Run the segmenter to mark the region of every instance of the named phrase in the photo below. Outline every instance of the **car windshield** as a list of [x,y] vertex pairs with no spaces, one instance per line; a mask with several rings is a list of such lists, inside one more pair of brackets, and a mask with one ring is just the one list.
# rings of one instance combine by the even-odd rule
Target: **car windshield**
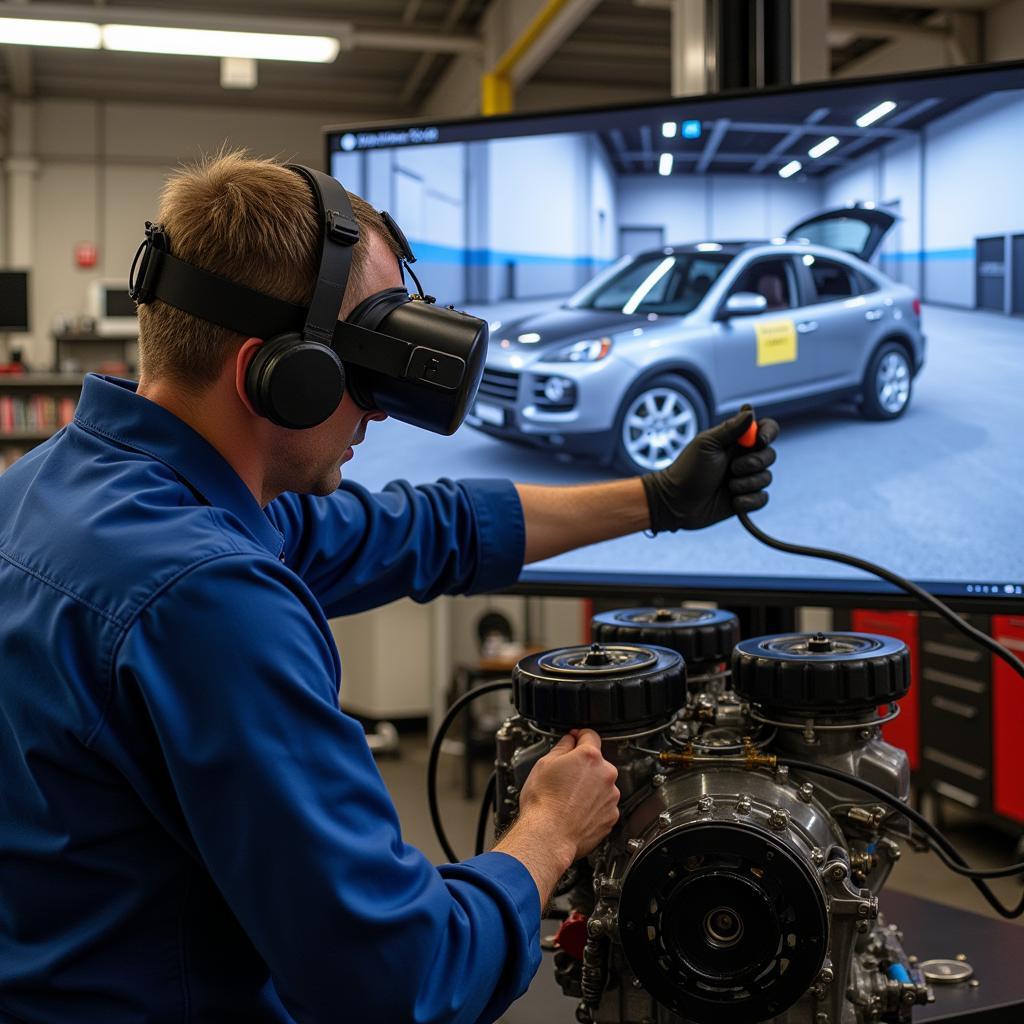
[[568,306],[572,308],[643,314],[685,315],[693,311],[733,257],[724,254],[660,252],[620,261],[590,282],[568,301]]

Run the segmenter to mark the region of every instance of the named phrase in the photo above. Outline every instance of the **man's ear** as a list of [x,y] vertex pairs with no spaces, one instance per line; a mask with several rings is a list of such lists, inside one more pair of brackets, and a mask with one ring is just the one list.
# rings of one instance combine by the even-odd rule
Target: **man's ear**
[[241,345],[236,355],[235,364],[235,385],[236,393],[247,410],[255,416],[260,415],[253,405],[246,388],[246,380],[249,367],[258,350],[264,343],[263,339],[250,337]]

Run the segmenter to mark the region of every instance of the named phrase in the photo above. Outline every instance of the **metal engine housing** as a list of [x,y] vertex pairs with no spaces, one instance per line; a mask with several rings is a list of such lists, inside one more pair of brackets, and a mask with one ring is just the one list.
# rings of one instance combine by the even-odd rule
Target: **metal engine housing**
[[[908,835],[900,817],[845,783],[787,769],[785,757],[831,766],[875,784],[903,801],[910,795],[907,755],[883,740],[880,725],[898,712],[893,698],[905,692],[906,653],[897,640],[853,634],[767,636],[739,643],[732,653],[733,676],[747,692],[735,691],[720,651],[706,661],[682,666],[681,617],[662,610],[630,609],[615,621],[639,620],[646,642],[634,644],[617,624],[612,657],[601,644],[546,653],[521,666],[513,680],[516,708],[545,708],[543,723],[516,715],[497,734],[495,822],[500,833],[516,819],[519,793],[535,763],[567,728],[590,725],[586,715],[593,709],[605,757],[619,769],[620,820],[606,840],[562,878],[555,904],[564,916],[555,949],[555,975],[564,992],[578,1000],[577,1020],[599,1024],[859,1024],[911,1021],[912,1007],[927,1000],[927,986],[900,946],[899,931],[880,917],[878,895],[901,849],[895,836]],[[651,629],[671,619],[673,634],[665,647],[650,644]],[[667,693],[683,694],[684,704],[658,716]],[[610,722],[608,707],[637,707],[636,720],[624,712]],[[876,709],[879,691],[892,699],[883,718]],[[571,690],[598,682],[595,698]],[[620,688],[613,662],[627,666]],[[643,691],[643,706],[622,697]]]

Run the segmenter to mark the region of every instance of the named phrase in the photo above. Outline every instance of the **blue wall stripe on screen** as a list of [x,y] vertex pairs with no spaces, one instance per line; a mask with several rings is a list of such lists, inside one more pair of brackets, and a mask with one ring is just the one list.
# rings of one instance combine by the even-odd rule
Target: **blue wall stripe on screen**
[[428,262],[464,266],[502,266],[508,263],[547,266],[582,266],[587,267],[604,266],[609,260],[588,255],[579,256],[516,252],[488,249],[473,249],[412,240],[411,245],[418,259]]
[[879,259],[883,262],[887,261],[898,262],[923,260],[969,260],[975,258],[975,250],[971,248],[950,248],[925,251],[882,252]]

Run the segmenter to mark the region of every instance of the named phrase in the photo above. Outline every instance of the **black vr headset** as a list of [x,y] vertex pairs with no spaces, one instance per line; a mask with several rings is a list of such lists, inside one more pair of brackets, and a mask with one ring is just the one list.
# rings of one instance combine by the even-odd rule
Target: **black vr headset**
[[146,223],[146,238],[137,251],[130,273],[129,294],[138,305],[158,300],[240,334],[265,339],[247,369],[246,391],[255,409],[276,424],[299,430],[325,421],[339,406],[346,388],[361,408],[381,410],[400,420],[442,434],[452,434],[460,426],[476,394],[482,373],[489,335],[486,322],[448,306],[440,309],[432,296],[425,295],[409,265],[416,259],[403,233],[387,212],[381,216],[402,254],[400,266],[411,274],[420,294],[409,295],[404,288],[390,288],[365,298],[342,323],[337,318],[349,276],[353,246],[359,239],[359,229],[346,191],[333,177],[299,164],[286,165],[310,185],[321,228],[320,262],[317,283],[308,308],[265,295],[179,259],[169,252],[170,241],[161,227]]

